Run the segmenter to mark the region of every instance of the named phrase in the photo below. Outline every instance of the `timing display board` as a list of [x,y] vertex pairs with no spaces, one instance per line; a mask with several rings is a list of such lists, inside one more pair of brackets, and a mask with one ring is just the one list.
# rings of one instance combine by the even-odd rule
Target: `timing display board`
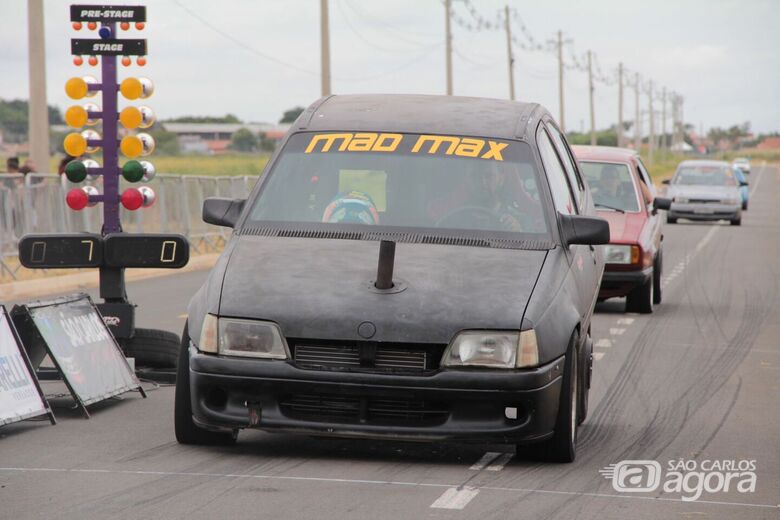
[[86,417],[89,417],[85,406],[137,388],[145,396],[139,382],[120,349],[88,295],[77,294],[45,302],[37,302],[15,307],[13,312],[15,321],[26,320],[34,331],[30,339],[28,348],[36,349],[36,342],[42,341],[48,353]]
[[51,235],[25,235],[20,241],[18,246],[20,263],[26,268],[79,268],[100,267],[103,262],[103,241],[101,235],[85,234],[55,234]]
[[145,56],[147,53],[146,40],[142,39],[71,39],[71,54],[78,55],[139,56]]
[[185,266],[189,259],[189,244],[185,236],[173,234],[122,234],[108,234],[104,240],[104,256],[106,265],[112,267],[161,268],[180,268]]
[[48,415],[53,425],[56,421],[35,376],[15,329],[4,307],[0,305],[0,426],[11,423],[44,415]]
[[146,7],[137,5],[77,5],[70,5],[70,21],[75,22],[146,22]]

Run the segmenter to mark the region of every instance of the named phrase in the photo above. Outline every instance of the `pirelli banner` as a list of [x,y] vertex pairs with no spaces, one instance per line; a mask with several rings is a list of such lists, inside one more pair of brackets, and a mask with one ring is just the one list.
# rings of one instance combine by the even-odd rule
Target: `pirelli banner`
[[132,390],[138,390],[146,398],[139,382],[91,299],[85,294],[77,294],[44,302],[37,302],[14,307],[12,315],[33,365],[37,368],[47,353],[48,354],[86,417],[90,417],[86,406]]
[[11,423],[46,415],[48,416],[52,424],[56,423],[54,416],[37,380],[11,320],[4,306],[0,305],[0,426]]

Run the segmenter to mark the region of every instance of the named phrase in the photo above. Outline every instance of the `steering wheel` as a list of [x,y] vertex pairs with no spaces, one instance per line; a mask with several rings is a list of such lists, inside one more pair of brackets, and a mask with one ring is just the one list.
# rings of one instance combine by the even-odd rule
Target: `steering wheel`
[[455,220],[455,217],[467,215],[472,215],[479,220],[484,220],[487,216],[487,222],[489,228],[496,229],[500,229],[503,227],[500,217],[494,212],[486,208],[478,206],[464,206],[450,211],[436,221],[435,227],[441,227],[442,224],[450,220]]

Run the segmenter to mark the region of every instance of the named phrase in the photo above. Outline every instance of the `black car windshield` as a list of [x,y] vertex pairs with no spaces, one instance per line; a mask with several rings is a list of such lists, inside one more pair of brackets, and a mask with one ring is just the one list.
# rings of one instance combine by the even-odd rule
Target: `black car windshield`
[[539,177],[530,146],[523,142],[481,138],[367,132],[341,133],[299,133],[289,139],[254,203],[249,216],[249,222],[342,224],[424,229],[429,232],[438,229],[520,233],[539,235],[548,233],[548,226],[540,197]]
[[626,164],[617,163],[580,161],[584,175],[587,179],[597,209],[606,208],[612,208],[628,212],[639,212],[639,204],[634,179]]
[[696,185],[719,186],[736,186],[736,181],[729,166],[713,165],[715,166],[681,166],[674,177],[672,184],[679,185]]

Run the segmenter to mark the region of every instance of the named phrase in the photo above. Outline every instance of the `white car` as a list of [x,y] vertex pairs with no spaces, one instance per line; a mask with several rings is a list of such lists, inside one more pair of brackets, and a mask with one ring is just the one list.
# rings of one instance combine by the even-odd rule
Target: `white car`
[[733,162],[733,166],[740,168],[744,173],[749,174],[751,170],[750,160],[746,158],[736,158]]

